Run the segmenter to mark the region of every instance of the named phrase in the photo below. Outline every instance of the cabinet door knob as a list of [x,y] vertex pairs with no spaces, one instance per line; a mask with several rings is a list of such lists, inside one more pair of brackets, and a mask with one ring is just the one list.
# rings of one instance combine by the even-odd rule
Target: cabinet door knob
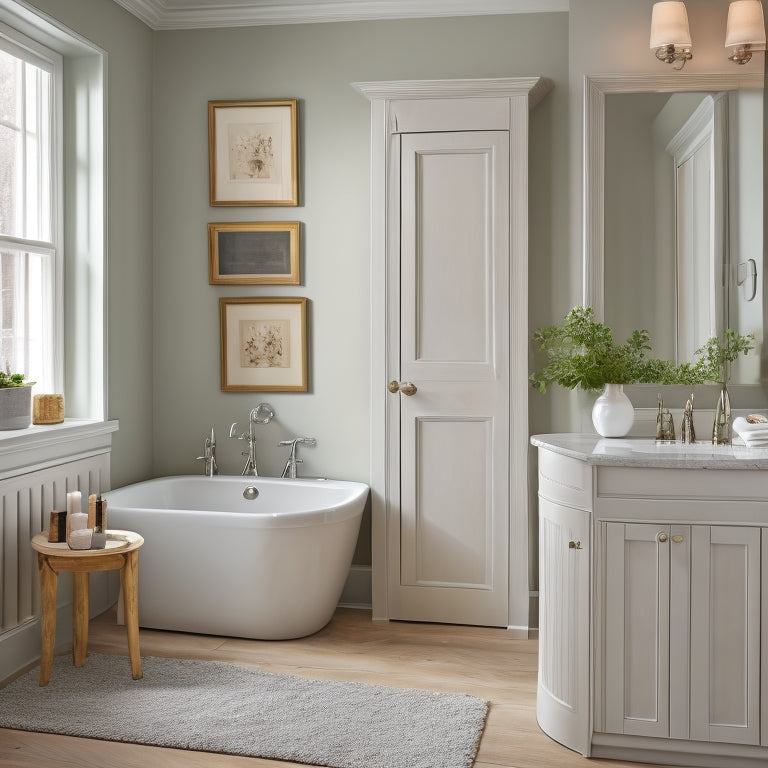
[[575,549],[579,550],[582,549],[581,543],[580,540],[576,541],[570,540],[568,544],[569,549]]
[[673,535],[671,540],[675,543],[681,543],[684,541],[684,537],[681,535]]
[[667,534],[662,532],[658,534],[657,538],[659,542],[664,543],[666,542],[668,538]]

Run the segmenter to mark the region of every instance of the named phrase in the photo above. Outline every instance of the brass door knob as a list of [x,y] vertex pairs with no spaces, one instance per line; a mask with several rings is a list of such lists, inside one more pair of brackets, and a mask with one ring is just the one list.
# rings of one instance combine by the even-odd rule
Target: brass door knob
[[411,396],[417,392],[417,388],[412,382],[400,382],[393,380],[389,382],[388,387],[387,387],[390,393],[397,393],[398,391],[407,396]]
[[668,537],[666,533],[659,533],[657,537],[658,541],[662,543],[664,543],[667,541]]
[[673,535],[671,540],[675,543],[681,543],[684,541],[684,537],[681,535]]
[[575,549],[579,550],[582,548],[580,540],[576,541],[570,540],[568,544],[569,549]]

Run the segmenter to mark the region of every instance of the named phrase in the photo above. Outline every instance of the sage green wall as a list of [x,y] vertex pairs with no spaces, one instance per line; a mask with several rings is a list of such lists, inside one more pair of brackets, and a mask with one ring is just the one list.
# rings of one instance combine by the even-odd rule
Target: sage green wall
[[107,55],[107,188],[108,202],[107,235],[108,318],[107,365],[108,387],[108,417],[120,420],[120,430],[113,435],[112,483],[115,487],[152,476],[152,294],[152,137],[151,133],[153,32],[114,2],[101,0],[33,0],[32,5],[105,51]]
[[[531,301],[549,304],[550,275],[562,270],[568,255],[567,171],[568,125],[567,13],[429,19],[158,32],[156,39],[154,111],[154,331],[155,475],[200,472],[198,457],[211,426],[216,427],[220,468],[227,473],[240,472],[242,443],[226,438],[230,422],[246,420],[250,409],[264,399],[276,410],[276,422],[259,430],[259,464],[266,474],[280,473],[286,451],[275,443],[300,434],[318,438],[317,447],[303,449],[303,475],[369,480],[370,252],[370,103],[349,85],[353,81],[541,75],[553,79],[554,89],[532,114],[531,213]],[[208,196],[207,101],[218,99],[263,99],[284,97],[299,99],[300,167],[300,206],[296,208],[209,207]],[[299,295],[310,299],[310,393],[221,393],[218,298],[240,296]],[[302,285],[298,287],[212,286],[208,284],[206,226],[209,221],[253,221],[278,219],[302,222]]]

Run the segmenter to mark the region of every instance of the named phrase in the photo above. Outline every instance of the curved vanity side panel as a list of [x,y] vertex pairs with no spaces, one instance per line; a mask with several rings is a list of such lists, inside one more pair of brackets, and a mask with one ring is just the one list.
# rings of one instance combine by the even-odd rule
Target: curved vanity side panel
[[540,498],[539,510],[540,550],[540,594],[539,617],[540,627],[539,678],[537,701],[537,718],[542,729],[557,741],[585,756],[589,756],[589,665],[583,662],[589,655],[589,514],[585,511],[571,509]]
[[546,450],[540,449],[538,453],[539,481],[539,495],[550,500],[581,509],[588,510],[592,509],[592,468],[583,461]]
[[589,646],[590,618],[589,576],[591,547],[590,536],[590,513],[585,509],[576,509],[574,503],[586,507],[591,496],[591,471],[584,472],[584,465],[576,460],[539,450],[540,481],[539,510],[539,666],[537,704],[537,719],[542,730],[558,742],[588,757],[590,746]]

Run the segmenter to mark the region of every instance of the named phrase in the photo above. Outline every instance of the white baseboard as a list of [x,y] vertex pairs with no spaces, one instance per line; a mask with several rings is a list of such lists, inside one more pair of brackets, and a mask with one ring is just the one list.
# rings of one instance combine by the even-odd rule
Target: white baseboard
[[[40,617],[35,617],[29,621],[16,627],[0,636],[0,683],[10,679],[26,668],[33,666],[39,662],[41,655],[41,642],[42,634]],[[72,643],[72,603],[69,601],[57,607],[56,618],[56,634],[55,647],[58,648]]]
[[353,564],[350,569],[341,597],[339,601],[339,606],[344,607],[367,609],[371,610],[372,604],[372,575],[371,566]]

